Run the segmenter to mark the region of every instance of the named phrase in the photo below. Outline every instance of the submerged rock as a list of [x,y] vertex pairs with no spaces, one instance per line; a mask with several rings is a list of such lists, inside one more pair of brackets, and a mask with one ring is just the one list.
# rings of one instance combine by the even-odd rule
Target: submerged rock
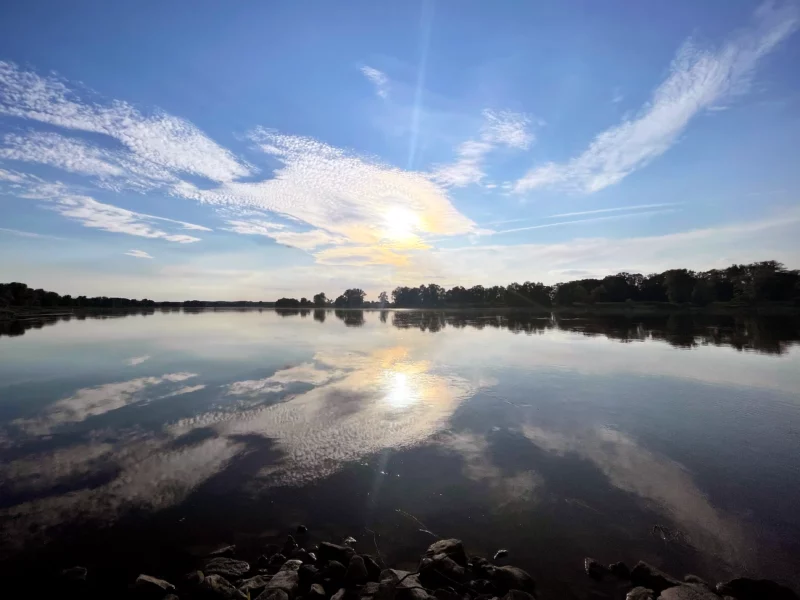
[[134,586],[137,596],[144,598],[150,598],[161,599],[167,593],[175,590],[175,586],[168,582],[145,574],[140,574],[136,580]]
[[654,600],[653,590],[639,586],[637,586],[628,592],[626,596],[626,600]]
[[191,572],[184,576],[184,580],[189,588],[193,588],[198,586],[202,583],[204,579],[204,575],[202,571],[197,570]]
[[261,593],[255,600],[289,600],[289,596],[284,590],[280,589],[267,589]]
[[681,584],[682,582],[672,577],[653,566],[641,560],[631,571],[631,582],[636,586],[640,586],[651,589],[656,593],[660,593],[664,590]]
[[441,553],[433,556],[423,558],[419,567],[419,577],[421,582],[427,587],[445,587],[455,584],[461,583],[465,578],[466,572],[464,567],[460,565],[447,554]]
[[368,573],[364,559],[360,556],[356,555],[351,558],[344,577],[346,587],[351,587],[363,584],[368,581]]
[[502,600],[536,600],[535,596],[529,593],[519,590],[510,590],[503,598]]
[[466,567],[468,563],[468,558],[465,550],[462,541],[457,539],[440,540],[430,545],[426,553],[426,557],[433,557],[439,554],[444,554],[453,560],[462,567]]
[[344,564],[348,564],[351,557],[356,553],[351,547],[343,546],[327,542],[321,542],[318,547],[316,554],[320,561],[324,562],[334,560]]
[[509,553],[509,551],[505,549],[500,549],[493,555],[493,560],[497,561],[499,559],[503,558],[508,557]]
[[764,579],[758,580],[747,578],[738,578],[722,583],[718,583],[716,587],[716,591],[719,595],[726,596],[732,596],[738,600],[798,600],[798,595],[790,589],[773,581]]
[[327,596],[325,591],[322,585],[315,583],[310,588],[308,594],[305,595],[308,600],[324,600]]
[[701,585],[693,584],[684,584],[668,588],[659,595],[659,600],[719,600],[719,596],[707,589]]
[[363,559],[367,570],[368,576],[368,580],[374,582],[378,582],[380,579],[381,568],[376,559],[372,556],[368,554],[361,554]]
[[250,594],[250,597],[254,597],[259,594],[262,590],[266,588],[267,583],[270,581],[269,576],[265,577],[263,575],[259,575],[239,582],[238,587],[239,591],[245,594]]
[[596,580],[601,580],[609,573],[609,569],[594,559],[588,557],[584,559],[584,569],[587,575]]
[[234,556],[236,552],[236,545],[229,545],[220,548],[209,553],[207,557],[227,557],[229,558]]
[[296,530],[297,534],[298,534],[302,535],[307,533],[308,532],[308,528],[304,525],[301,524],[297,526]]
[[608,569],[610,573],[617,577],[621,579],[630,579],[631,572],[628,566],[623,562],[617,562],[609,565]]
[[250,566],[247,562],[224,557],[219,557],[207,561],[204,570],[205,574],[216,574],[228,578],[235,578],[243,576],[250,570]]
[[493,575],[493,581],[501,591],[521,590],[535,595],[536,584],[532,577],[525,571],[516,567],[510,566],[504,566],[502,567],[495,567]]

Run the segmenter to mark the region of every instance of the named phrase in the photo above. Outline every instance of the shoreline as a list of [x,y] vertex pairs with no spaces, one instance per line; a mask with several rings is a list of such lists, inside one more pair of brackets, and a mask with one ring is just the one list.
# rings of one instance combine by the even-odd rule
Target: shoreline
[[[209,600],[475,600],[548,600],[556,597],[543,593],[529,573],[509,563],[509,551],[500,549],[490,558],[470,555],[459,539],[441,539],[431,544],[420,556],[416,570],[402,570],[385,564],[375,541],[375,554],[358,554],[352,546],[358,542],[350,536],[339,544],[324,541],[317,544],[307,543],[307,528],[299,524],[295,534],[287,537],[282,547],[274,544],[243,552],[234,545],[225,546],[195,558],[191,570],[175,578],[174,567],[166,566],[163,572],[141,573],[132,581],[117,581],[118,589],[109,589],[109,582],[80,565],[65,568],[57,576],[54,589],[84,598],[105,597],[128,593],[127,597],[154,600],[202,599]],[[590,558],[583,561],[584,572],[591,580],[588,597],[633,600],[799,600],[795,591],[774,581],[741,577],[713,584],[691,574],[678,579],[641,560],[632,568],[621,562],[605,566]]]

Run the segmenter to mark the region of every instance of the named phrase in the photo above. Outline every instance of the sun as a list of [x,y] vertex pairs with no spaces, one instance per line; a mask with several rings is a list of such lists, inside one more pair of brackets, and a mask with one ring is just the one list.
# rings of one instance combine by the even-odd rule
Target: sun
[[394,240],[407,240],[415,237],[415,231],[419,226],[419,219],[416,214],[409,210],[401,207],[394,207],[385,212],[384,233],[385,237]]

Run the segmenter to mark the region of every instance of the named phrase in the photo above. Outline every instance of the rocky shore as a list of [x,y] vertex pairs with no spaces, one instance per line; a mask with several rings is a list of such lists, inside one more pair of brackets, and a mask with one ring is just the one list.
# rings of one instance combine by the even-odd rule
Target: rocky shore
[[[548,600],[538,593],[535,581],[526,571],[513,566],[493,564],[509,554],[500,549],[492,559],[469,555],[460,539],[444,539],[431,544],[421,557],[416,571],[405,571],[386,567],[379,555],[359,554],[349,545],[356,541],[349,538],[340,544],[326,542],[306,547],[299,545],[294,536],[289,536],[282,548],[272,544],[256,557],[240,555],[235,546],[226,546],[197,559],[197,568],[172,581],[163,580],[157,575],[141,574],[127,587],[128,597],[140,600],[525,600]],[[644,562],[639,562],[632,569],[620,562],[606,566],[587,557],[584,562],[585,573],[594,580],[591,597],[626,600],[800,600],[793,591],[772,581],[741,578],[713,585],[691,574],[679,580]],[[61,575],[67,597],[80,597],[93,576],[85,567],[75,566],[64,570]],[[297,539],[305,538],[305,527],[299,526]]]

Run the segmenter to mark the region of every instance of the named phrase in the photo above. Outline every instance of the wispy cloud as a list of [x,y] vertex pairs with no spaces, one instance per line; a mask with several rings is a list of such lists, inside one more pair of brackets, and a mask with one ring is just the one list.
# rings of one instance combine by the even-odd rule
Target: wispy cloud
[[484,166],[486,155],[500,146],[521,150],[528,149],[535,139],[534,134],[529,129],[532,123],[531,119],[528,115],[507,111],[495,111],[487,109],[483,111],[484,124],[479,137],[462,143],[456,150],[457,160],[452,163],[440,165],[434,168],[432,176],[435,181],[447,186],[460,187],[480,183],[485,176]]
[[798,23],[798,10],[795,3],[789,2],[779,8],[767,3],[755,12],[755,24],[748,30],[735,36],[716,51],[703,49],[690,40],[684,44],[673,61],[667,79],[656,89],[650,102],[643,107],[635,118],[629,119],[599,134],[582,154],[564,163],[548,163],[534,168],[516,182],[515,191],[522,192],[543,187],[558,186],[590,193],[617,183],[632,172],[645,166],[670,148],[694,117],[746,91],[758,61],[773,50],[796,30]]
[[388,90],[389,80],[385,73],[379,70],[369,66],[363,66],[360,70],[363,75],[374,85],[376,93],[378,96],[385,99],[388,98]]
[[496,235],[548,228],[603,221],[617,220],[661,214],[674,212],[674,209],[664,209],[662,210],[652,210],[620,215],[614,215],[581,219],[576,219],[568,221],[556,222],[510,229],[499,231],[491,232],[491,235]]
[[629,211],[677,206],[682,203],[657,203],[655,204],[648,204],[616,207],[576,212],[562,213],[548,216],[544,218],[558,218],[596,214],[611,212]]
[[144,356],[132,357],[125,362],[130,366],[136,366],[143,363],[151,358],[150,355],[142,355]]
[[43,239],[64,240],[64,238],[43,234],[8,228],[0,227],[0,232],[21,237],[33,238],[38,239]]
[[123,254],[134,257],[138,258],[149,259],[153,259],[154,257],[145,251],[133,249]]

